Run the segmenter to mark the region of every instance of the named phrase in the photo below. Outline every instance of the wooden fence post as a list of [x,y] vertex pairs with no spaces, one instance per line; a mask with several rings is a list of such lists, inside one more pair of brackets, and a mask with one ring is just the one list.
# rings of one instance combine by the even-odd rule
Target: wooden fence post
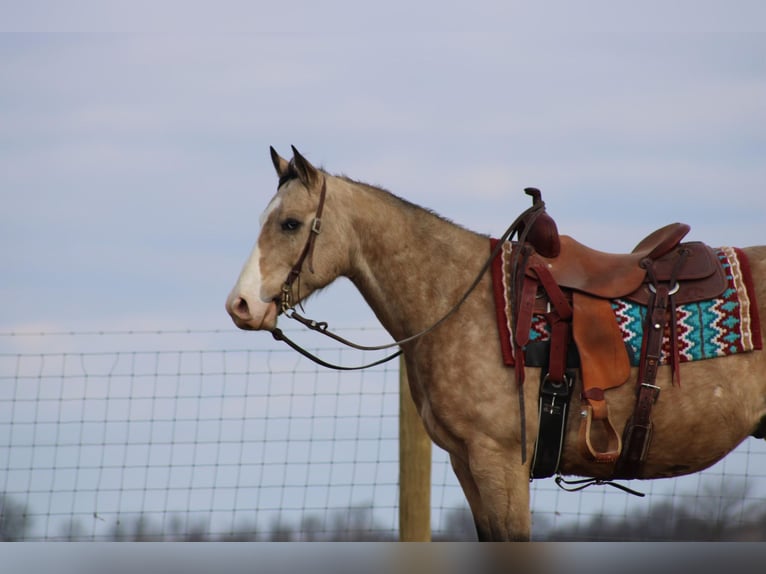
[[399,365],[400,401],[399,426],[399,515],[400,541],[425,542],[431,541],[431,441],[426,433],[411,396],[404,361],[400,358]]

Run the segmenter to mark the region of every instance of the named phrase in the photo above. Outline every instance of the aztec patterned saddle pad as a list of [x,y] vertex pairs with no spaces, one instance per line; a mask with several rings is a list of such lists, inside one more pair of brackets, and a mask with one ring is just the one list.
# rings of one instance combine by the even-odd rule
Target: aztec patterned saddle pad
[[[762,349],[760,326],[748,261],[741,249],[730,247],[715,248],[715,253],[723,265],[728,284],[720,298],[676,306],[676,327],[681,361],[685,362],[719,357]],[[647,307],[625,299],[613,299],[611,303],[633,367],[637,366],[640,354]],[[505,311],[508,307],[508,296],[501,270],[511,268],[505,264],[510,256],[510,250],[503,249],[501,257],[505,260],[493,266],[493,282],[497,302],[504,301],[503,309],[497,309],[501,337],[510,337],[510,323]],[[542,314],[536,314],[533,319],[529,343],[550,340],[550,334],[547,323]],[[669,327],[665,332],[663,344],[662,363],[667,365],[670,350]],[[510,347],[507,341],[502,341],[505,355]],[[505,357],[507,365],[513,363],[512,357]]]

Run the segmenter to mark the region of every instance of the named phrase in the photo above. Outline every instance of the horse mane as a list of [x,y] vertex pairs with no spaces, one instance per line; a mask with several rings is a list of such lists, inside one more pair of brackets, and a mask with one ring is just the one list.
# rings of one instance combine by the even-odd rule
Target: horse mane
[[428,208],[421,206],[401,197],[386,189],[380,186],[371,184],[354,179],[343,174],[335,176],[355,186],[360,187],[381,197],[385,200],[401,206],[406,209],[424,213],[436,219],[464,229],[464,227]]
[[[464,227],[428,208],[421,206],[401,197],[382,187],[354,179],[344,174],[330,174],[324,168],[320,166],[319,171],[326,175],[332,175],[352,185],[359,187],[375,194],[387,201],[390,201],[401,206],[406,209],[419,211],[427,214],[436,219],[464,229]],[[290,181],[300,178],[292,158],[288,164],[288,168],[284,174],[278,178],[278,189]]]

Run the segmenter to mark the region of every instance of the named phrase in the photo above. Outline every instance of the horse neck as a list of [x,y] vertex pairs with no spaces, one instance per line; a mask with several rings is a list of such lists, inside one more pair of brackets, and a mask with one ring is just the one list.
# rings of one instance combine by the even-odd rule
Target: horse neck
[[352,223],[355,240],[349,276],[383,325],[394,338],[406,337],[431,325],[459,301],[475,277],[490,252],[487,238],[443,219],[429,211],[404,201],[384,191],[359,185],[354,191]]

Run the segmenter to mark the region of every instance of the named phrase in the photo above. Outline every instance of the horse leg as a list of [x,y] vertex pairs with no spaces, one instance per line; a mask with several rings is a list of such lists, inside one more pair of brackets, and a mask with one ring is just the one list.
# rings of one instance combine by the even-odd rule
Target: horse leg
[[477,488],[484,513],[489,526],[489,539],[495,541],[526,541],[530,540],[531,524],[529,480],[529,465],[522,465],[518,459],[518,450],[509,449],[493,440],[485,438],[469,447],[469,468],[472,479]]
[[483,508],[478,488],[470,472],[469,465],[464,461],[451,454],[450,455],[451,465],[467,500],[472,514],[477,535],[479,541],[490,541],[491,539],[488,519]]

